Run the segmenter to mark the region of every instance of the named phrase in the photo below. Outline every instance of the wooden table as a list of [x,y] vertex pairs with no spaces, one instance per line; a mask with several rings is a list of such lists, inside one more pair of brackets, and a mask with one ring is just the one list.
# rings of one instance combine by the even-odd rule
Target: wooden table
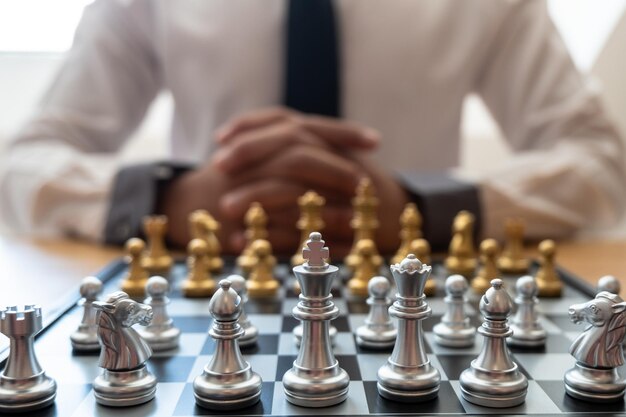
[[[109,262],[123,254],[119,248],[109,248],[81,242],[65,240],[34,240],[25,238],[0,236],[0,305],[34,303],[46,305],[52,300],[66,296],[73,291],[77,294],[78,284],[83,277],[101,269]],[[612,274],[619,278],[622,284],[622,297],[626,297],[626,241],[587,240],[581,241],[560,242],[557,260],[558,264],[593,284],[603,275]]]

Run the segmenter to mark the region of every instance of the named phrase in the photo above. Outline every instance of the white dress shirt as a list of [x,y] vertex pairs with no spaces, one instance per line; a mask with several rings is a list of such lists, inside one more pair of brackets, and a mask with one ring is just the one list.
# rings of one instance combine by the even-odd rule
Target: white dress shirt
[[[562,236],[585,225],[612,222],[620,215],[626,199],[622,145],[598,98],[575,68],[547,12],[545,1],[536,0],[338,0],[343,116],[378,129],[384,138],[375,156],[389,170],[446,171],[459,164],[459,132],[463,98],[472,91],[482,96],[516,155],[508,165],[477,179],[483,212],[484,236],[500,236],[502,220],[510,215],[526,218],[529,237]],[[169,89],[176,105],[170,137],[171,159],[202,164],[214,149],[214,131],[222,123],[244,111],[281,104],[286,0],[98,0],[86,8],[71,51],[34,117],[13,141],[0,168],[0,213],[5,224],[22,231],[50,234],[71,234],[96,239],[102,238],[115,174],[121,168],[117,153],[144,116],[147,108],[159,91]]]

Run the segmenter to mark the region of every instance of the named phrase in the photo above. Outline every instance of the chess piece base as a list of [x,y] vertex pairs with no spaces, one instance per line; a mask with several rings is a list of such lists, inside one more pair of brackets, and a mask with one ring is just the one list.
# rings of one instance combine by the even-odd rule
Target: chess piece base
[[148,344],[153,351],[162,351],[174,349],[179,346],[179,340],[181,332],[178,328],[170,327],[160,331],[149,331],[144,328],[135,329]]
[[247,283],[247,290],[249,298],[275,298],[277,294],[279,289],[279,285],[278,281],[274,280],[268,281],[264,281],[260,283],[248,280]]
[[369,280],[364,281],[359,279],[352,278],[348,281],[347,286],[348,291],[350,296],[354,298],[367,298],[369,294],[368,293],[368,286]]
[[171,257],[165,256],[166,257],[152,258],[144,258],[143,265],[144,269],[148,272],[148,275],[152,276],[157,275],[167,277],[169,274],[173,265],[173,261]]
[[474,273],[476,269],[477,265],[476,260],[472,258],[468,259],[446,258],[445,263],[445,267],[449,274],[459,274],[469,279]]
[[346,371],[339,367],[337,361],[333,366],[320,370],[308,371],[295,365],[283,375],[283,385],[287,401],[298,406],[316,408],[332,406],[342,402],[346,400],[348,394],[349,384],[349,377]]
[[[300,347],[301,341],[302,340],[303,328],[302,324],[298,324],[293,330],[294,342],[296,346],[296,347]],[[330,325],[329,328],[329,334],[331,342],[331,345],[334,346],[337,333],[337,328],[334,326]]]
[[393,401],[408,403],[413,403],[427,401],[437,397],[441,379],[439,371],[428,362],[419,367],[396,367],[389,361],[379,369],[377,386],[379,394],[383,397]]
[[212,257],[208,262],[208,268],[212,274],[218,274],[222,271],[224,263],[222,259],[219,257]]
[[513,335],[507,338],[507,344],[511,346],[522,347],[528,347],[532,348],[545,346],[547,335],[545,330],[541,328],[535,329],[524,329],[517,326],[517,325],[513,323],[509,326],[513,331]]
[[257,343],[258,337],[258,328],[250,326],[250,327],[244,328],[245,334],[237,340],[238,344],[241,348],[245,348],[253,346]]
[[626,390],[626,381],[620,377],[616,369],[595,369],[576,363],[574,367],[566,372],[564,379],[566,392],[568,395],[581,400],[600,403],[622,401]]
[[231,374],[224,374],[218,375],[206,370],[194,380],[194,394],[197,404],[203,408],[215,410],[235,410],[251,406],[257,403],[260,399],[262,384],[262,380],[260,376],[251,370],[249,363],[246,368]]
[[44,408],[52,404],[55,400],[57,387],[55,380],[47,376],[43,372],[25,380],[21,379],[17,380],[0,375],[0,412],[9,412],[13,413],[26,412]]
[[147,279],[138,281],[134,280],[127,280],[123,281],[121,287],[121,291],[125,292],[129,297],[134,298],[140,298],[145,296],[145,286],[147,282]]
[[473,346],[475,342],[475,334],[476,332],[474,327],[460,328],[455,328],[447,326],[442,323],[437,323],[433,329],[435,341],[441,346],[455,348],[460,348]]
[[116,371],[104,370],[102,374],[95,379],[93,386],[96,402],[102,405],[113,407],[124,407],[142,404],[153,399],[156,392],[156,378],[147,369],[145,365],[136,369],[127,371]]
[[190,298],[203,298],[212,296],[216,289],[214,280],[211,280],[202,282],[190,281],[186,281],[183,283],[182,290],[184,296]]
[[528,272],[529,266],[529,262],[525,259],[507,259],[501,257],[498,261],[498,268],[501,273],[514,275],[517,274],[524,274]]
[[537,280],[538,294],[539,297],[560,297],[562,293],[562,283],[559,281],[547,281]]
[[527,379],[518,369],[516,364],[512,369],[498,372],[482,370],[478,368],[474,367],[475,359],[471,367],[462,372],[460,379],[460,385],[463,398],[467,401],[482,406],[493,408],[502,408],[513,407],[523,403],[526,397],[528,385]]
[[73,350],[77,352],[96,352],[100,350],[100,345],[96,333],[91,334],[79,332],[75,332],[70,335],[70,339]]
[[397,333],[397,329],[391,328],[382,332],[376,332],[364,325],[358,328],[356,334],[356,342],[361,347],[372,349],[383,349],[392,348],[395,344]]
[[424,289],[424,295],[429,296],[434,296],[436,292],[436,284],[435,279],[431,277],[426,281]]
[[482,295],[491,287],[490,282],[491,281],[481,277],[475,277],[471,282],[471,287],[474,292],[478,295]]

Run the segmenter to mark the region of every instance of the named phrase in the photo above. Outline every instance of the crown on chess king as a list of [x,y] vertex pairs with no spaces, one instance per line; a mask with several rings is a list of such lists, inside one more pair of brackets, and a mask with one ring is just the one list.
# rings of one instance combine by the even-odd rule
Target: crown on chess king
[[413,254],[409,254],[399,263],[391,266],[391,271],[394,278],[399,295],[406,298],[415,298],[423,295],[426,282],[432,270],[432,267],[423,263]]
[[15,336],[24,336],[33,335],[39,332],[42,327],[42,316],[41,307],[34,305],[25,305],[22,309],[17,306],[10,306],[1,310],[0,311],[0,332],[4,334],[8,337]]
[[329,256],[329,252],[319,231],[311,233],[302,250],[302,255],[306,262],[293,268],[293,271],[300,285],[301,291],[301,297],[307,298],[310,297],[327,297],[331,290],[333,280],[338,270],[336,266],[330,265],[325,261]]
[[325,242],[322,238],[321,232],[312,232],[302,249],[302,257],[306,260],[305,267],[317,269],[327,268],[328,266],[325,260],[329,258],[329,249],[325,246]]

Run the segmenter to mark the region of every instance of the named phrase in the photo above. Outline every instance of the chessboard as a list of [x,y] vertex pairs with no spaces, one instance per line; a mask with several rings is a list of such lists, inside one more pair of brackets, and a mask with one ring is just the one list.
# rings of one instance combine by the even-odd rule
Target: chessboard
[[[156,352],[147,364],[158,380],[156,399],[142,405],[117,409],[96,404],[91,383],[102,371],[98,366],[98,356],[72,353],[69,337],[81,320],[82,308],[74,306],[56,317],[37,337],[35,348],[39,360],[48,375],[56,379],[58,386],[56,402],[49,408],[28,414],[34,416],[186,416],[209,415],[270,416],[357,416],[380,415],[408,416],[423,415],[556,415],[604,416],[626,415],[624,401],[612,404],[593,404],[574,399],[565,394],[563,375],[575,362],[568,352],[571,342],[584,328],[569,321],[567,313],[569,305],[589,300],[594,294],[593,288],[566,271],[558,270],[565,286],[561,298],[542,298],[538,306],[541,322],[548,333],[547,345],[540,349],[511,348],[514,359],[530,382],[525,404],[509,409],[484,408],[462,400],[459,382],[460,374],[478,354],[482,344],[480,335],[472,348],[444,348],[435,343],[432,330],[446,310],[443,300],[446,273],[440,262],[434,262],[432,278],[437,282],[437,294],[427,299],[433,311],[432,316],[423,322],[427,352],[431,362],[440,371],[442,379],[438,398],[424,403],[406,404],[389,401],[378,395],[376,384],[377,370],[387,359],[391,351],[371,351],[356,346],[354,332],[365,320],[369,308],[364,302],[345,297],[344,284],[347,277],[341,267],[342,279],[337,279],[333,291],[334,301],[342,314],[331,323],[338,329],[334,351],[341,367],[347,371],[351,379],[347,401],[335,406],[315,409],[298,407],[286,401],[281,381],[284,373],[290,368],[297,354],[292,331],[298,322],[290,314],[298,299],[291,289],[293,278],[288,263],[278,263],[275,276],[284,283],[278,298],[271,300],[251,300],[244,306],[250,319],[260,332],[257,346],[242,350],[244,357],[263,380],[261,401],[252,407],[229,413],[211,411],[195,406],[192,382],[209,360],[216,345],[207,332],[212,322],[208,310],[209,299],[192,299],[183,297],[179,287],[187,272],[184,262],[179,259],[169,275],[171,286],[169,313],[182,332],[179,349],[167,352]],[[121,260],[106,267],[98,276],[104,283],[104,294],[118,290],[127,265]],[[474,327],[482,324],[478,308],[479,297],[470,291],[469,314]],[[505,286],[510,293],[514,292],[516,277],[504,276]],[[225,270],[218,278],[223,278],[233,272],[233,259],[227,259]],[[624,367],[618,371],[624,376]]]

